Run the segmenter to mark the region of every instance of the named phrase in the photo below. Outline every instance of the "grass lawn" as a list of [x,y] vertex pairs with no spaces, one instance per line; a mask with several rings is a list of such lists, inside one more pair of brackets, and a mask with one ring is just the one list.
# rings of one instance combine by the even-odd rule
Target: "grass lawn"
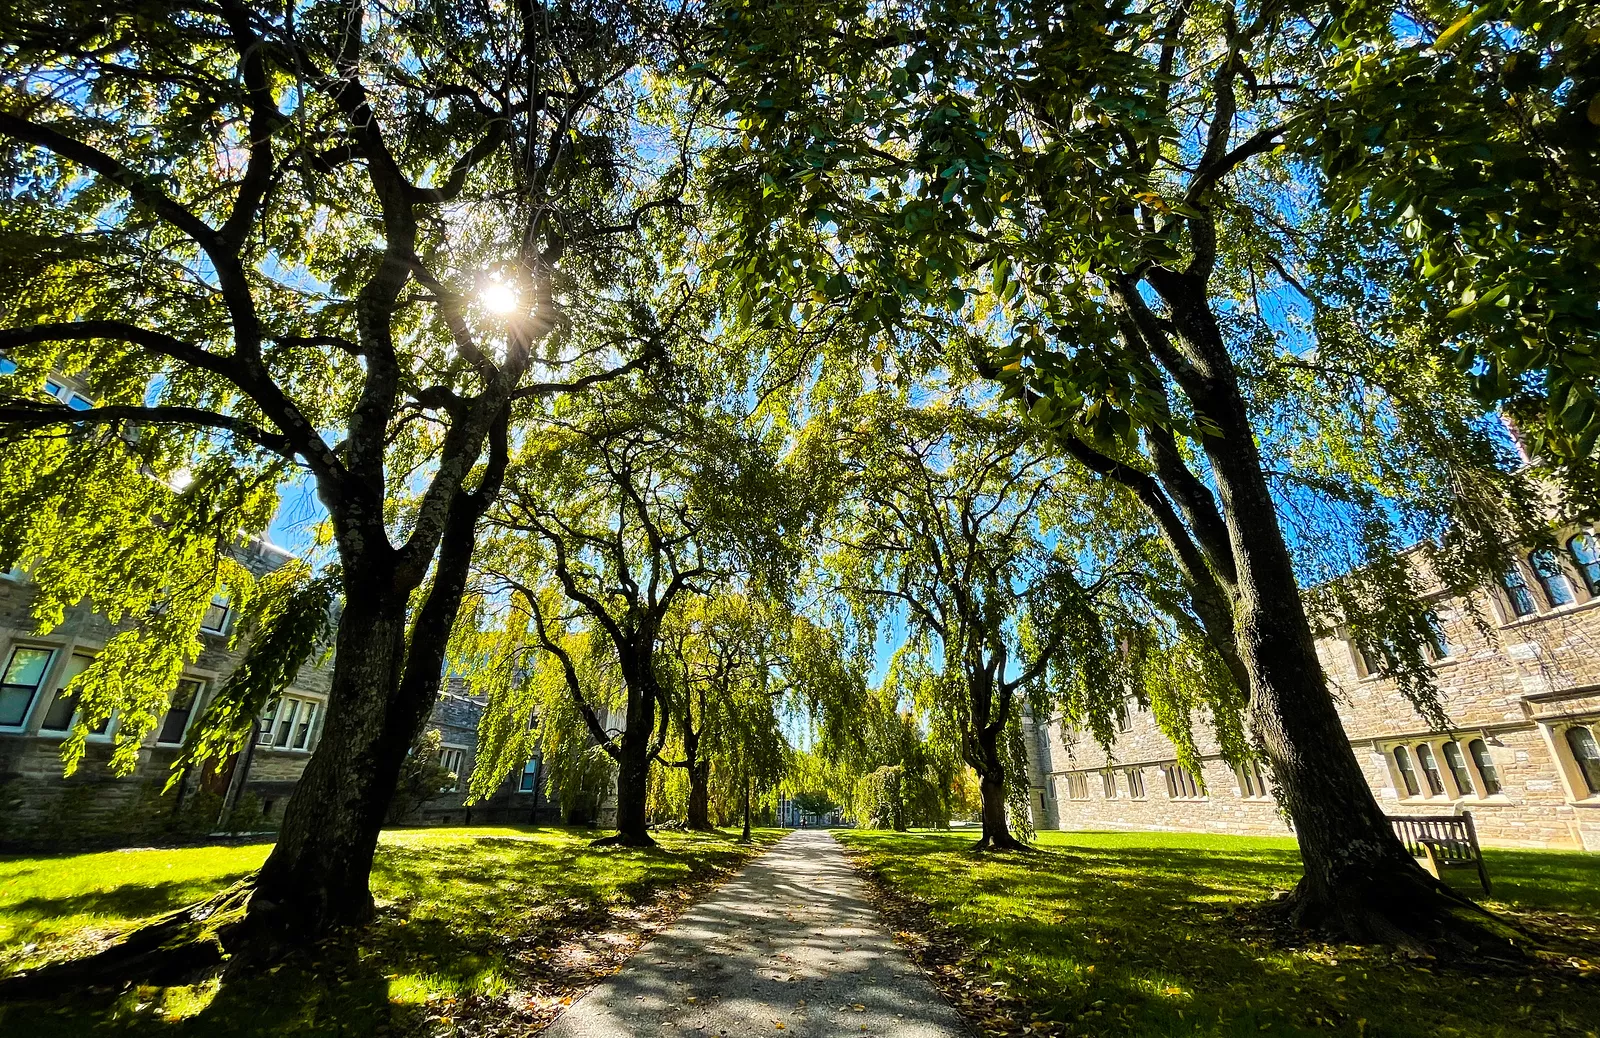
[[[172,1036],[269,1033],[351,1035],[490,1033],[505,1025],[525,1034],[633,947],[635,932],[675,910],[698,889],[746,860],[752,851],[735,843],[737,833],[659,833],[657,850],[588,847],[596,833],[558,828],[469,828],[385,832],[372,877],[380,915],[363,933],[327,943],[316,955],[248,980],[165,989],[143,988],[104,998],[67,992],[59,1003],[0,1007],[0,1034],[37,1036],[118,1033]],[[67,954],[81,954],[126,928],[219,890],[259,867],[271,845],[255,844],[0,859],[0,975]],[[779,831],[758,831],[757,849],[777,839]]]
[[[1542,967],[1519,973],[1463,972],[1409,962],[1379,951],[1323,944],[1282,948],[1242,910],[1294,885],[1300,864],[1293,840],[1175,834],[1041,832],[1036,854],[979,857],[969,849],[976,834],[840,832],[847,849],[898,896],[886,899],[896,925],[921,934],[913,944],[944,986],[991,1034],[1210,1035],[1491,1036],[1571,1035],[1592,1038],[1600,1032],[1600,978],[1593,969]],[[1550,938],[1563,932],[1577,939],[1562,950],[1600,962],[1600,854],[1488,849],[1485,855],[1495,894],[1489,904]]]

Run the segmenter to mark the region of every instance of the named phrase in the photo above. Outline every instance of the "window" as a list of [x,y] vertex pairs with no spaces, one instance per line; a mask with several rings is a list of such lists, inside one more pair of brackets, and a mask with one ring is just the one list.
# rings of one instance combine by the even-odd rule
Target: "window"
[[1535,612],[1536,608],[1532,594],[1518,568],[1514,565],[1502,575],[1501,583],[1507,597],[1508,604],[1514,617],[1523,617]]
[[1430,611],[1423,616],[1427,629],[1427,647],[1432,658],[1436,660],[1448,658],[1452,653],[1453,649],[1446,635],[1440,618],[1436,612]]
[[1443,743],[1442,748],[1446,764],[1457,787],[1458,796],[1475,796],[1475,789],[1468,769],[1458,743],[1453,741]]
[[69,389],[64,384],[52,378],[45,381],[45,389],[48,394],[66,405],[71,409],[80,411],[90,409],[94,406],[91,401],[82,395]]
[[1502,787],[1496,767],[1483,739],[1469,741],[1468,751],[1482,779],[1484,796],[1494,796],[1502,793]]
[[1379,674],[1379,666],[1377,662],[1369,652],[1357,643],[1351,642],[1359,661],[1362,676],[1373,676]]
[[231,618],[231,606],[226,594],[220,593],[213,598],[204,615],[201,625],[202,630],[216,634],[223,634],[227,632],[229,622]]
[[1132,729],[1132,718],[1127,699],[1125,698],[1118,701],[1115,707],[1115,715],[1116,727],[1119,732],[1126,732]]
[[1088,800],[1088,786],[1086,774],[1081,773],[1070,773],[1065,776],[1069,800]]
[[[74,654],[68,662],[54,698],[41,724],[41,731],[65,731],[71,727],[77,711],[77,696],[66,691],[67,686],[92,664],[93,657],[86,654]],[[109,725],[109,718],[99,725],[94,734],[104,734]]]
[[1558,557],[1553,550],[1546,548],[1533,552],[1528,559],[1550,605],[1556,607],[1573,603],[1575,598],[1572,586],[1562,569]]
[[1199,783],[1195,775],[1187,769],[1177,765],[1169,765],[1164,768],[1169,796],[1174,799],[1196,799],[1202,796]]
[[525,792],[534,791],[540,767],[540,760],[536,758],[527,761],[523,769],[519,786],[520,791]]
[[457,747],[444,747],[441,751],[439,762],[441,767],[449,771],[455,778],[451,784],[441,788],[440,793],[454,792],[459,790],[464,766],[464,749]]
[[4,670],[0,675],[0,727],[18,727],[22,726],[45,678],[54,656],[54,650],[47,648],[19,646],[12,649]]
[[1565,731],[1565,738],[1579,771],[1583,778],[1589,796],[1600,796],[1600,747],[1591,728],[1587,726],[1572,726]]
[[199,680],[184,678],[179,681],[164,719],[157,739],[158,743],[177,744],[183,741],[189,722],[203,686]]
[[1420,795],[1420,788],[1407,751],[1404,746],[1396,746],[1393,752],[1395,763],[1408,797],[1415,797]]
[[1112,800],[1117,798],[1117,786],[1114,771],[1107,769],[1101,773],[1104,797],[1108,800]]
[[1579,533],[1567,541],[1567,550],[1583,581],[1586,589],[1591,597],[1600,596],[1600,550],[1593,537],[1586,533]]
[[1432,747],[1425,743],[1416,746],[1416,755],[1431,796],[1445,796],[1445,786]]
[[1130,799],[1143,800],[1147,796],[1141,768],[1127,768],[1124,772],[1128,787]]
[[257,744],[282,749],[305,750],[310,748],[315,723],[320,712],[319,702],[284,695],[264,715]]
[[1234,768],[1242,797],[1250,799],[1261,799],[1269,796],[1267,785],[1259,762],[1251,760]]

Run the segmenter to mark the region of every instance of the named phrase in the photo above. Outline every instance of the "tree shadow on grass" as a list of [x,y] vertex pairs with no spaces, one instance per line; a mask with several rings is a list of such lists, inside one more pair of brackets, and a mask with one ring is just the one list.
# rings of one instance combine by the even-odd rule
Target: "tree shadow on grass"
[[[1016,1035],[1038,1020],[1047,1034],[1139,1035],[1256,1035],[1467,1036],[1591,1035],[1600,990],[1593,977],[1572,969],[1446,969],[1374,949],[1306,941],[1291,948],[1249,924],[1254,909],[1275,889],[1287,889],[1299,875],[1298,855],[1281,849],[1096,846],[1048,847],[1036,855],[980,858],[949,838],[870,836],[850,839],[887,886],[894,925],[927,933],[936,976],[942,976],[939,955],[961,981],[946,988],[992,1031]],[[1541,903],[1593,915],[1590,883],[1600,877],[1600,859],[1521,852],[1491,852],[1491,872],[1499,858],[1507,898],[1532,896]]]

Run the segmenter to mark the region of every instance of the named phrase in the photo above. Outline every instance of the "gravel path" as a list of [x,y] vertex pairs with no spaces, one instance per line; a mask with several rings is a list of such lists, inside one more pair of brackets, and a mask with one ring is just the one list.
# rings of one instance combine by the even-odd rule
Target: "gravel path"
[[544,1031],[544,1038],[616,1038],[628,1036],[841,1038],[964,1038],[969,1033],[951,1007],[896,946],[836,842],[826,831],[795,831],[637,952],[619,973],[591,990]]

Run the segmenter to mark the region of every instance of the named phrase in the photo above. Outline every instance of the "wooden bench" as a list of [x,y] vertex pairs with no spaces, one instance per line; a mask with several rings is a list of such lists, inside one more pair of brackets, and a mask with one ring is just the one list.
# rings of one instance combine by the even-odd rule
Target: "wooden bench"
[[1416,816],[1388,817],[1396,835],[1409,852],[1438,880],[1442,869],[1475,867],[1485,893],[1490,893],[1490,883],[1477,839],[1472,815],[1464,814],[1457,816]]

